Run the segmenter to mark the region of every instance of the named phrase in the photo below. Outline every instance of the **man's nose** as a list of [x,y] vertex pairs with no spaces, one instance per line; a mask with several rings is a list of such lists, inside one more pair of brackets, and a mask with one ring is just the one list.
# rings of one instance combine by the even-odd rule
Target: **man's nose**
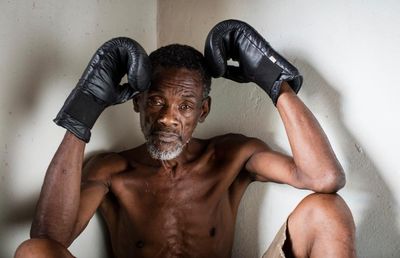
[[164,126],[169,127],[177,127],[178,125],[177,117],[177,113],[172,106],[164,106],[163,109],[162,109],[158,119],[158,122]]

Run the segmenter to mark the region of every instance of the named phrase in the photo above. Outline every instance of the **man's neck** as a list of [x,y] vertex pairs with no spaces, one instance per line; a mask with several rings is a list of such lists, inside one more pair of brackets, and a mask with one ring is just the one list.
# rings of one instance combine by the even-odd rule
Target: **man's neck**
[[155,163],[156,163],[161,167],[163,167],[165,171],[171,172],[175,171],[177,167],[181,167],[182,165],[192,161],[197,158],[198,154],[199,156],[199,151],[202,147],[202,145],[198,139],[193,138],[184,146],[182,151],[176,158],[168,160],[161,160],[153,159]]

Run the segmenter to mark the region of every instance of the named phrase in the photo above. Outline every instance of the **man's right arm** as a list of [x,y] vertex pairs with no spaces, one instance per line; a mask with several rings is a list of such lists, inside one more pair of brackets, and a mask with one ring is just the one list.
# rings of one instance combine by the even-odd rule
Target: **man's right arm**
[[90,159],[82,170],[83,154],[85,144],[71,133],[67,132],[61,144],[49,166],[43,185],[31,231],[31,238],[49,238],[58,242],[67,248],[73,241],[84,229],[94,214],[109,190],[111,178],[113,174],[123,171],[127,168],[127,164],[126,160],[117,154],[113,153],[101,154],[95,156]]
[[81,175],[85,142],[79,139],[71,133],[67,131],[47,170],[36,210],[36,213],[32,225],[30,234],[31,238],[49,238],[56,241],[65,246],[68,246],[75,224],[79,207],[80,195]]
[[[141,91],[146,90],[150,84],[150,62],[144,49],[134,40],[122,37],[112,39],[102,45],[93,56],[75,88],[71,92],[57,116],[54,120],[56,124],[68,130],[50,164],[46,174],[31,231],[31,238],[51,238],[67,247],[84,227],[99,205],[104,195],[108,190],[103,178],[97,178],[101,183],[94,183],[103,187],[92,187],[93,180],[83,185],[81,197],[81,186],[82,168],[85,143],[89,142],[93,125],[103,110],[108,106],[122,103],[132,98]],[[128,78],[128,83],[119,87],[120,81],[126,73]]]

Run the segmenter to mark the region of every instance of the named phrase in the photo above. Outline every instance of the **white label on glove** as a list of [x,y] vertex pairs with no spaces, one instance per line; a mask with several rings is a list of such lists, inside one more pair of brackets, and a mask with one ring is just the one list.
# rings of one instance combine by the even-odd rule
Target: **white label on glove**
[[274,63],[277,61],[273,56],[270,56],[269,59]]

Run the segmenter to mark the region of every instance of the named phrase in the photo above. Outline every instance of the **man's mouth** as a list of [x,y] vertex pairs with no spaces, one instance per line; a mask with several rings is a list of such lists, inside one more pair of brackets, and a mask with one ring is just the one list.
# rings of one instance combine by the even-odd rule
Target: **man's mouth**
[[157,131],[152,133],[152,136],[154,136],[160,141],[168,143],[177,141],[179,139],[179,135],[174,133],[161,131]]

